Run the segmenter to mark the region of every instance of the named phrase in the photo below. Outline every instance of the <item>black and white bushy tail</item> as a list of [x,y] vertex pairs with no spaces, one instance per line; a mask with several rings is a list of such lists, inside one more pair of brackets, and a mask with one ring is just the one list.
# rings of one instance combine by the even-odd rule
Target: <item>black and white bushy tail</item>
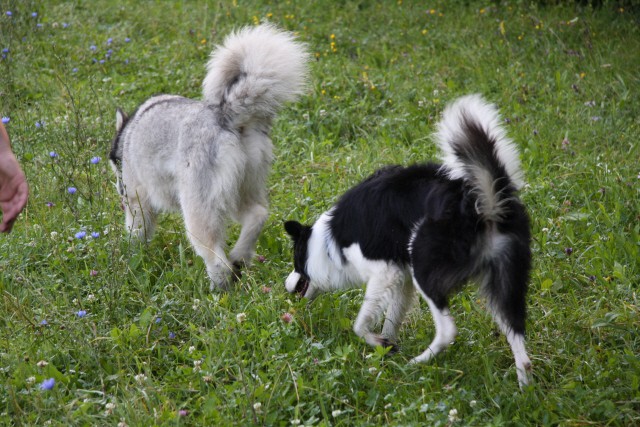
[[206,103],[221,107],[227,117],[235,126],[241,126],[255,119],[273,118],[283,103],[295,100],[303,91],[306,83],[308,54],[304,44],[296,41],[292,33],[281,31],[269,23],[253,27],[245,27],[227,36],[222,45],[215,48],[207,65],[207,74],[203,83],[203,96]]
[[501,124],[500,115],[495,105],[488,103],[479,95],[474,94],[459,98],[446,107],[436,133],[436,141],[443,154],[443,171],[452,179],[463,179],[473,188],[478,199],[477,206],[478,213],[487,221],[498,221],[505,216],[504,206],[515,190],[519,190],[524,184],[517,147],[507,136]]

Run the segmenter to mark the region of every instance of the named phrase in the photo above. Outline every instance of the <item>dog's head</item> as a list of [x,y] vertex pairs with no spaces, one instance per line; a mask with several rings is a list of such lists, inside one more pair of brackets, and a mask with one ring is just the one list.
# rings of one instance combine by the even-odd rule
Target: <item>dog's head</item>
[[124,197],[124,189],[122,181],[122,155],[123,151],[122,142],[122,134],[129,118],[119,107],[116,111],[116,136],[114,137],[109,155],[110,164],[116,177],[116,181],[115,185],[118,192],[121,197]]
[[287,221],[284,225],[286,231],[292,239],[293,243],[294,265],[294,270],[290,273],[285,282],[285,286],[288,292],[297,294],[301,297],[313,298],[316,291],[314,286],[312,286],[312,281],[307,272],[307,266],[309,250],[309,242],[312,235],[312,227],[301,224],[296,221]]

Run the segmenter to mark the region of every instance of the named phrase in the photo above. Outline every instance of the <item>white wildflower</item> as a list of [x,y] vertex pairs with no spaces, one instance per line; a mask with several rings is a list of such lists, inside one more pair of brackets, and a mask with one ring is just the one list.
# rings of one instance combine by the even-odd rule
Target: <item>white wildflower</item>
[[115,403],[110,402],[105,405],[105,416],[111,415],[116,406]]
[[134,379],[139,383],[141,383],[147,380],[147,376],[143,374],[138,374],[134,376]]
[[246,319],[246,313],[242,312],[236,315],[236,320],[237,318],[238,323],[241,323],[245,321]]

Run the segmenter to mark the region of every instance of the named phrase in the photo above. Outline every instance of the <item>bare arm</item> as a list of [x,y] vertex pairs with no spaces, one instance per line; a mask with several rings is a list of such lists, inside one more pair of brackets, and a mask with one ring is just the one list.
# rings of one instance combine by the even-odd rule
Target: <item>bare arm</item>
[[28,187],[25,176],[11,148],[9,137],[3,125],[0,123],[0,209],[2,212],[2,221],[0,224],[0,232],[10,232],[15,221],[27,202],[28,196]]

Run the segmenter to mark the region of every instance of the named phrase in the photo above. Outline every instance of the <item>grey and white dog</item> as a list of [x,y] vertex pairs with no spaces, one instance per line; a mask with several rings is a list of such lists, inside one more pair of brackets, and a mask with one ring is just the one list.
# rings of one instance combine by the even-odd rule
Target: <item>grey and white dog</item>
[[[126,228],[137,239],[146,241],[152,238],[158,213],[164,211],[180,211],[184,219],[187,235],[197,254],[203,258],[213,287],[225,288],[233,281],[242,266],[249,264],[254,255],[256,242],[268,215],[267,178],[273,158],[273,146],[269,135],[273,119],[284,103],[295,100],[303,91],[306,83],[308,55],[306,48],[290,33],[281,31],[268,23],[254,27],[247,27],[229,35],[212,53],[203,84],[203,100],[196,100],[174,95],[159,95],[148,99],[129,117],[118,108],[116,115],[116,136],[112,144],[110,160],[117,179],[117,186],[124,203]],[[236,221],[242,226],[240,235],[228,258],[225,252],[226,230],[230,219]]]

